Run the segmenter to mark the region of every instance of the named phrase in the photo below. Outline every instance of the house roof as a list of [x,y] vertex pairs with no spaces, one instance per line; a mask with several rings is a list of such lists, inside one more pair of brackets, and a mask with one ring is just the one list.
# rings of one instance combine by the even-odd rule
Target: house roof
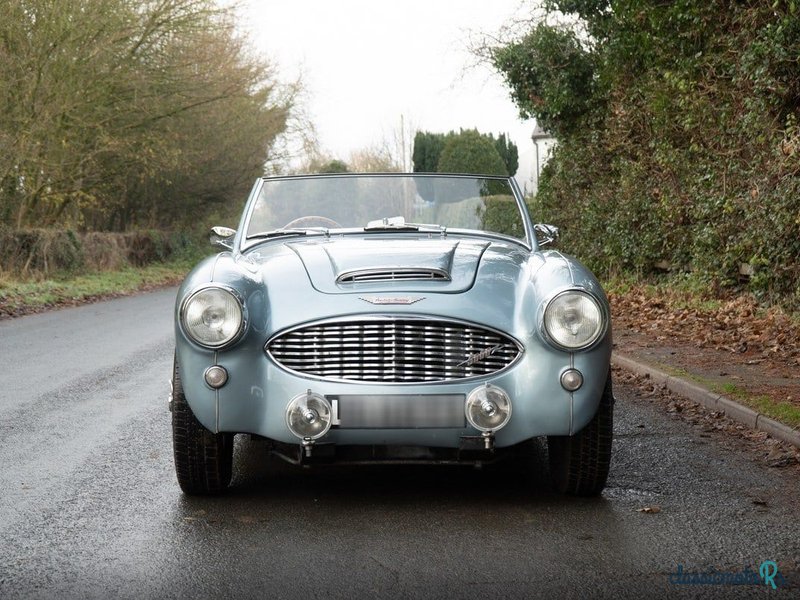
[[540,127],[541,126],[537,123],[534,127],[531,137],[535,141],[552,138],[553,136]]

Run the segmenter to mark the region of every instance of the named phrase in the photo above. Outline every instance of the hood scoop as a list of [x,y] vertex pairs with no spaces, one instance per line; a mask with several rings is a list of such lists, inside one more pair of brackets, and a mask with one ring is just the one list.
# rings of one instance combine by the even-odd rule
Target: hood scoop
[[336,238],[328,240],[312,239],[287,242],[286,246],[293,250],[302,261],[312,284],[318,291],[329,294],[379,292],[417,292],[458,293],[465,291],[473,285],[482,255],[489,245],[489,241],[467,240],[439,240],[378,236],[367,238]]
[[449,273],[441,269],[419,268],[387,268],[385,269],[367,269],[356,271],[349,271],[338,276],[337,283],[342,284],[371,282],[372,283],[380,283],[398,281],[450,281]]

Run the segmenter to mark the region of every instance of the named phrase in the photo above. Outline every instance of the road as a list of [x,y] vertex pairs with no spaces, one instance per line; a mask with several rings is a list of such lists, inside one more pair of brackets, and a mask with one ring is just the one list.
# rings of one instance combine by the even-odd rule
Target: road
[[[795,470],[768,469],[750,450],[720,441],[636,398],[634,389],[618,385],[613,466],[608,488],[601,499],[565,499],[549,492],[543,452],[527,462],[480,470],[448,467],[337,467],[305,472],[268,458],[259,443],[237,439],[233,488],[226,497],[190,498],[182,496],[173,473],[167,393],[172,359],[172,307],[175,289],[138,296],[0,322],[0,479],[0,598],[461,598],[493,596],[503,598],[566,597],[796,597],[800,583],[800,478]],[[789,587],[674,584],[679,564],[685,573],[756,571],[764,560],[775,560]]]

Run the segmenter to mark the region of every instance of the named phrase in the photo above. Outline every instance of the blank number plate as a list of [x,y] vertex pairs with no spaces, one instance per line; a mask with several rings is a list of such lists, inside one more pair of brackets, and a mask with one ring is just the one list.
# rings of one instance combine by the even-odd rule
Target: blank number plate
[[464,395],[457,394],[449,395],[345,395],[330,397],[334,412],[334,424],[338,424],[341,428],[400,429],[427,428],[464,428],[465,422]]

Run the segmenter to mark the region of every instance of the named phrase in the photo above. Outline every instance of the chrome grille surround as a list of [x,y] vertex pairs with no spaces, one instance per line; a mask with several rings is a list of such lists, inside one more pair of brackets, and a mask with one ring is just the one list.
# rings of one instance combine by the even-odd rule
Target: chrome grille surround
[[387,269],[373,269],[345,272],[338,276],[337,283],[341,284],[360,283],[376,283],[394,281],[450,281],[450,275],[445,271],[440,269],[420,268],[391,268]]
[[522,346],[502,332],[466,322],[403,315],[356,318],[315,323],[279,333],[267,342],[264,350],[282,368],[303,376],[336,381],[371,383],[426,383],[456,381],[493,375],[511,366],[522,354]]

